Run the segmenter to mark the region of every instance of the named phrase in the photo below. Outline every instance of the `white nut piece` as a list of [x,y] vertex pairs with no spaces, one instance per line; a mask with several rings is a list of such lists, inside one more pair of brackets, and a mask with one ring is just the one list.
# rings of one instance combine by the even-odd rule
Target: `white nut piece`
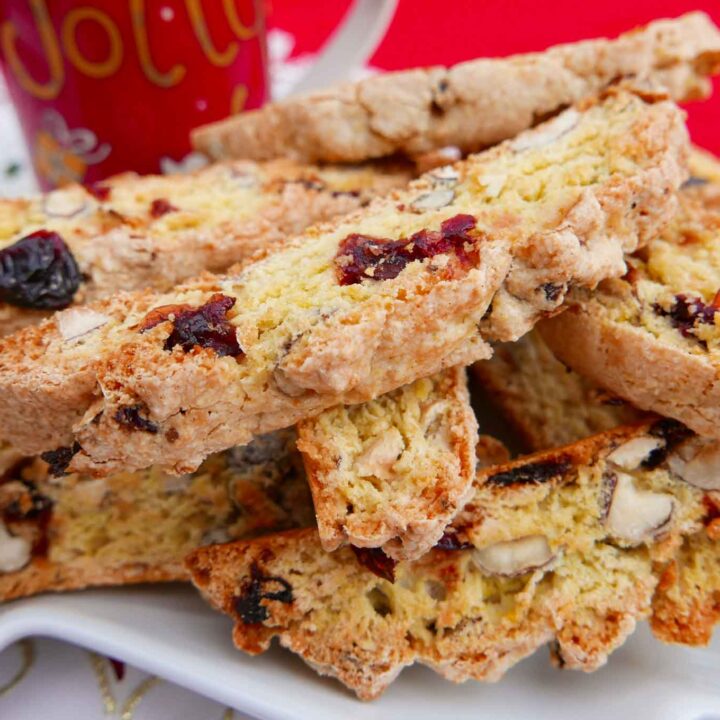
[[576,126],[580,119],[580,115],[575,109],[570,108],[543,125],[542,129],[534,130],[529,130],[521,134],[518,138],[511,142],[511,147],[514,151],[518,152],[530,149],[537,149],[542,148],[557,140]]
[[455,196],[454,190],[450,188],[441,188],[418,196],[411,204],[412,208],[417,211],[436,210],[445,207],[451,203]]
[[397,428],[392,427],[371,442],[365,450],[356,458],[355,465],[357,474],[362,477],[373,476],[382,479],[391,476],[392,467],[405,449],[405,441]]
[[489,198],[495,198],[499,196],[507,180],[507,175],[500,173],[489,173],[478,178],[478,182],[484,187],[485,193]]
[[632,439],[620,445],[607,456],[607,460],[626,470],[633,470],[639,467],[643,461],[645,461],[653,451],[658,449],[665,444],[661,439],[648,436],[640,436]]
[[43,210],[48,217],[57,218],[71,218],[76,216],[82,212],[87,206],[87,193],[81,186],[71,186],[70,187],[53,191],[44,196],[43,201]]
[[27,539],[17,536],[12,536],[2,521],[0,521],[0,573],[8,573],[17,571],[21,569],[30,561],[31,555],[31,544]]
[[64,341],[71,341],[83,336],[105,325],[111,319],[107,316],[85,307],[79,307],[75,308],[70,308],[56,314],[56,322],[60,333]]
[[75,500],[90,507],[99,508],[102,504],[109,490],[106,479],[92,479],[82,480],[75,485],[74,492]]
[[538,534],[522,537],[514,540],[497,543],[481,549],[474,550],[472,555],[474,564],[484,573],[489,575],[510,576],[515,576],[546,567],[555,557],[545,536]]
[[608,529],[614,536],[633,544],[639,544],[654,537],[667,526],[671,519],[674,507],[674,501],[671,495],[637,489],[633,477],[624,473],[619,473],[611,480],[613,484],[605,521]]
[[431,177],[436,184],[441,184],[452,187],[458,183],[460,178],[458,171],[453,165],[444,165],[433,170],[430,174]]
[[713,441],[703,441],[698,438],[690,442],[685,443],[674,453],[668,459],[668,468],[686,482],[695,487],[705,490],[720,490],[720,443]]
[[282,368],[278,367],[273,372],[272,376],[276,386],[281,393],[290,397],[298,397],[303,395],[307,390],[293,381]]

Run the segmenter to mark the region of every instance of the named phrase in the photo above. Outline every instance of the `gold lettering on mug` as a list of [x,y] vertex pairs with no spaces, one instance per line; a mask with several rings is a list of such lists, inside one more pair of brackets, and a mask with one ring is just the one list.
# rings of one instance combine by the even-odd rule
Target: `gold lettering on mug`
[[[122,38],[116,25],[107,14],[95,8],[89,7],[81,7],[70,10],[64,20],[61,33],[63,46],[70,62],[80,71],[93,78],[105,78],[116,72],[122,62],[123,50]],[[109,50],[107,58],[102,61],[93,61],[87,58],[81,53],[76,40],[76,28],[83,21],[94,22],[104,30],[109,42]]]
[[186,67],[179,64],[174,65],[169,71],[163,72],[156,67],[151,56],[145,15],[144,0],[129,0],[133,32],[141,66],[146,77],[152,82],[161,87],[168,88],[176,85],[182,80],[186,73]]
[[239,46],[237,42],[230,42],[225,50],[220,53],[214,45],[209,32],[201,4],[201,0],[186,0],[187,9],[193,29],[204,53],[208,59],[214,66],[225,67],[231,64],[235,59],[239,50]]
[[234,0],[222,0],[228,23],[233,33],[241,40],[247,40],[257,35],[260,28],[262,14],[258,9],[257,4],[257,0],[253,0],[253,4],[254,20],[251,26],[245,25],[238,15],[237,8]]
[[233,90],[231,98],[230,109],[231,116],[232,115],[240,113],[244,108],[248,94],[248,89],[246,85],[242,84],[238,84]]
[[47,100],[55,99],[59,94],[64,82],[64,69],[58,41],[50,20],[45,0],[29,0],[31,9],[38,31],[50,74],[48,81],[44,83],[36,81],[30,74],[18,55],[16,46],[17,30],[10,20],[6,21],[0,28],[0,45],[9,67],[15,76],[20,86],[27,92],[38,99]]

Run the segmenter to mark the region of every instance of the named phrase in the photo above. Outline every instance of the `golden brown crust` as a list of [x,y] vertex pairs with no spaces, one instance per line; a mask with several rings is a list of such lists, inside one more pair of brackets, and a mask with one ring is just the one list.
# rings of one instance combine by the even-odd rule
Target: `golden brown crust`
[[[510,666],[547,642],[554,641],[554,660],[565,668],[596,670],[651,611],[652,598],[665,565],[674,559],[686,540],[703,535],[710,508],[705,493],[678,479],[669,469],[672,456],[688,433],[678,423],[660,421],[622,428],[555,450],[479,471],[471,499],[447,530],[441,544],[419,560],[393,565],[381,557],[356,555],[349,547],[325,554],[315,530],[290,531],[255,541],[198,549],[186,559],[194,582],[211,604],[236,620],[233,635],[236,645],[252,655],[266,650],[274,636],[320,673],[335,676],[364,699],[376,698],[407,664],[424,663],[452,681],[498,679]],[[619,521],[620,484],[640,494],[630,522]],[[637,532],[639,517],[649,520],[644,510],[660,501],[672,510]]]
[[653,611],[650,622],[653,633],[662,641],[692,645],[707,645],[711,640],[714,628],[720,621],[720,545],[717,537],[712,538],[705,532],[686,540],[677,558],[668,564],[661,576],[653,601]]
[[298,424],[298,447],[303,456],[313,497],[321,541],[325,550],[330,552],[347,543],[360,547],[380,547],[389,555],[399,560],[415,559],[435,545],[455,513],[464,503],[470,491],[476,465],[477,424],[467,388],[465,368],[456,367],[429,378],[417,381],[362,405],[332,409]]
[[[676,202],[672,191],[683,179],[687,137],[678,109],[666,101],[619,90],[578,110],[572,109],[521,137],[454,166],[450,203],[438,209],[414,207],[421,198],[447,196],[447,178],[432,173],[340,222],[318,227],[234,277],[208,277],[163,296],[136,293],[93,307],[109,317],[107,324],[77,340],[64,342],[54,321],[0,343],[0,413],[5,437],[29,453],[80,443],[70,467],[76,471],[106,474],[120,467],[140,467],[158,463],[177,472],[193,470],[206,454],[249,441],[250,436],[294,423],[333,405],[359,403],[454,365],[465,365],[489,355],[488,339],[517,339],[542,316],[558,308],[569,285],[592,287],[604,277],[624,272],[623,253],[645,242],[670,217]],[[474,212],[473,242],[479,243],[479,264],[455,274],[453,253],[439,255],[437,261],[410,262],[395,279],[340,285],[333,262],[341,242],[352,234],[406,237],[425,230],[436,232],[443,222]],[[203,305],[219,292],[236,303],[228,316],[244,355],[218,358],[212,349],[163,349],[171,330],[169,321],[141,334],[142,319],[158,305]],[[134,432],[116,419],[120,411],[137,405],[144,407],[157,432]],[[566,181],[565,159],[600,174],[600,179],[580,189]],[[496,186],[500,172],[506,189],[500,192]]]
[[[377,194],[405,184],[412,178],[410,166],[388,163],[351,168],[306,166],[283,160],[260,164],[249,161],[220,163],[185,176],[136,176],[130,173],[100,184],[109,190],[107,199],[99,200],[90,190],[76,184],[30,200],[0,200],[0,248],[40,228],[58,232],[70,249],[84,278],[74,298],[75,305],[92,302],[118,292],[151,288],[163,292],[204,270],[219,272],[262,251],[274,250],[289,236],[300,233],[309,226],[357,210]],[[6,335],[48,316],[48,312],[29,310],[0,303],[0,335]],[[153,202],[166,202],[171,209],[165,213],[153,213]],[[53,213],[52,207],[70,215]]]
[[572,371],[555,358],[536,330],[514,343],[505,343],[495,346],[493,357],[475,364],[472,368],[482,387],[521,439],[527,451],[537,451],[567,444],[620,425],[639,420],[643,414],[627,403],[595,386],[584,377]]
[[215,158],[242,157],[261,159],[287,156],[311,161],[356,161],[399,153],[415,156],[448,146],[456,146],[465,152],[472,152],[510,137],[557,111],[623,77],[646,77],[665,85],[676,101],[706,97],[710,89],[708,77],[720,68],[720,34],[706,14],[692,13],[673,20],[660,20],[611,40],[599,39],[554,47],[540,53],[496,59],[478,59],[449,68],[435,67],[388,73],[353,84],[345,84],[299,98],[282,101],[195,130],[191,137],[196,148]]
[[720,436],[720,383],[715,366],[709,358],[689,354],[681,347],[666,345],[641,328],[605,320],[586,307],[575,306],[553,319],[542,323],[538,328],[540,333],[561,360],[586,378],[628,400],[638,407],[681,420],[700,434],[716,437]]

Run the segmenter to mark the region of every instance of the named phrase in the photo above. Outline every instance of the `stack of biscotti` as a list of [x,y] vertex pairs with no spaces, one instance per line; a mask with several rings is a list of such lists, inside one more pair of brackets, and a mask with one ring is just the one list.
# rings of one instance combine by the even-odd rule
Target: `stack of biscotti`
[[[593,670],[647,617],[660,638],[693,644],[707,640],[717,613],[719,497],[710,482],[715,445],[678,422],[643,413],[573,374],[558,381],[574,424],[547,390],[562,367],[531,329],[542,320],[586,306],[653,253],[659,237],[675,243],[699,179],[687,187],[688,137],[677,101],[706,95],[709,76],[720,69],[720,34],[704,15],[694,14],[619,37],[550,49],[545,53],[384,76],[254,112],[196,135],[222,162],[194,175],[170,178],[123,177],[91,188],[73,187],[8,207],[6,247],[0,250],[0,297],[8,319],[0,346],[0,598],[126,582],[191,578],[212,604],[235,618],[235,644],[253,654],[265,649],[274,635],[321,672],[336,676],[365,699],[378,695],[406,664],[422,661],[450,679],[497,679],[509,666],[549,641],[558,666]],[[464,369],[471,364],[529,445],[551,449],[511,463],[501,442],[479,434]],[[366,161],[400,153],[431,169],[409,183],[412,163],[329,167],[326,162]],[[450,165],[444,159],[502,142]]]

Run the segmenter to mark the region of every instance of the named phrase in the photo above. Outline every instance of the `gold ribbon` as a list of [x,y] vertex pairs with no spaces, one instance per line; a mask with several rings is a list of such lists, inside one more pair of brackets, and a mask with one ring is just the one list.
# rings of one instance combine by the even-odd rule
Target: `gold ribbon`
[[31,640],[25,639],[15,644],[13,647],[18,647],[21,653],[21,666],[12,678],[4,685],[0,687],[0,697],[6,695],[18,685],[26,676],[34,663],[35,655],[34,645]]

